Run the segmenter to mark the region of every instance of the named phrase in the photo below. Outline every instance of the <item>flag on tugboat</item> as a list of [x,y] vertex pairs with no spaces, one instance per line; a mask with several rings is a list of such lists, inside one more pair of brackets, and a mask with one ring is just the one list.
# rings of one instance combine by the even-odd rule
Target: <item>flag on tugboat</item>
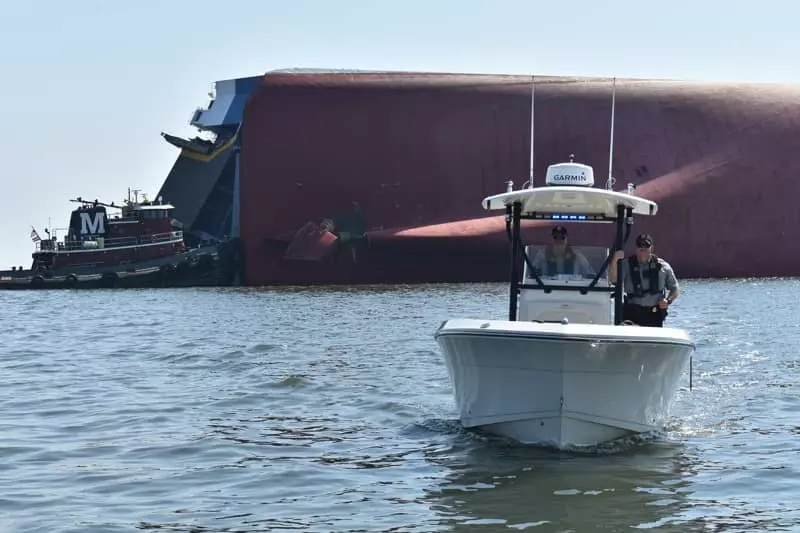
[[37,242],[41,241],[41,239],[39,235],[33,226],[32,225],[32,230],[30,234],[30,236],[33,242]]

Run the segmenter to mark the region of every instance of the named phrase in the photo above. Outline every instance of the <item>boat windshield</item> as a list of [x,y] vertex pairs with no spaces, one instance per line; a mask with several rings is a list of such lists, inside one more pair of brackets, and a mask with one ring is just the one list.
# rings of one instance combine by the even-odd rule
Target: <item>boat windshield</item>
[[[526,246],[526,252],[531,265],[536,269],[539,276],[543,281],[579,281],[584,280],[587,285],[603,267],[605,261],[608,255],[608,248],[599,246],[584,246],[554,247],[550,244],[533,244]],[[536,278],[526,262],[524,269],[526,283]],[[599,279],[607,281],[607,269]]]

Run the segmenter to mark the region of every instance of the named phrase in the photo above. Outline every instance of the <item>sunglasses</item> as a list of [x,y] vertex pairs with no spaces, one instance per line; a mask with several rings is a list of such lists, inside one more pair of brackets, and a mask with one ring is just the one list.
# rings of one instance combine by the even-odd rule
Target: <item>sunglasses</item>
[[553,240],[564,240],[566,239],[566,235],[560,234],[555,234],[557,235],[553,235]]

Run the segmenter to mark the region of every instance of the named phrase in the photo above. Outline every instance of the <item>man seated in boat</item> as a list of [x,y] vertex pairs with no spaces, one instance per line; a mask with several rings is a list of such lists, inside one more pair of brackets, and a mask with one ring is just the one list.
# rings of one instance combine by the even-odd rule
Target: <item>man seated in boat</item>
[[549,277],[564,274],[581,276],[587,278],[595,277],[595,273],[585,255],[569,246],[567,229],[563,226],[557,225],[551,231],[553,242],[538,252],[532,263],[538,274],[544,277]]
[[[636,253],[622,263],[625,297],[623,308],[623,319],[642,326],[662,327],[667,314],[668,307],[677,299],[679,292],[679,285],[673,270],[669,263],[653,254],[653,238],[647,234],[642,234],[636,237]],[[624,258],[624,252],[620,250],[615,253],[609,269],[609,281],[616,284],[617,276],[617,261]]]

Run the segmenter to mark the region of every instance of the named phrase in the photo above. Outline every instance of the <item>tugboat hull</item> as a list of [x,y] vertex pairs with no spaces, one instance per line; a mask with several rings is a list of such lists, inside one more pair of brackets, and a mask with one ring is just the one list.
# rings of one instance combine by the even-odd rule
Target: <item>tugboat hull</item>
[[10,290],[17,289],[83,289],[211,286],[231,285],[236,272],[234,258],[230,252],[214,246],[195,249],[158,261],[97,269],[84,269],[66,268],[44,274],[28,270],[0,271],[0,289]]

